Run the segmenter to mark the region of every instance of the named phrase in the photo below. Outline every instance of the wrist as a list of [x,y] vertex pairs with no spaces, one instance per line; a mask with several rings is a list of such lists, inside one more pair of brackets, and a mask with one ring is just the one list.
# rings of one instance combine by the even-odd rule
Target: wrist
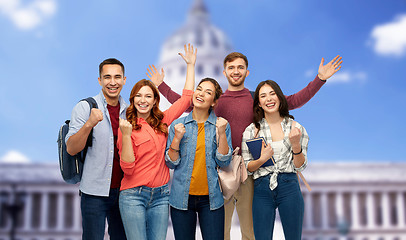
[[171,150],[177,153],[181,152],[180,151],[180,149],[172,147],[172,145],[170,145],[169,148],[169,150]]
[[327,78],[324,77],[319,74],[317,75],[320,80],[326,82]]
[[294,155],[298,155],[302,153],[302,148],[299,149],[301,150],[295,149],[292,148],[292,154]]

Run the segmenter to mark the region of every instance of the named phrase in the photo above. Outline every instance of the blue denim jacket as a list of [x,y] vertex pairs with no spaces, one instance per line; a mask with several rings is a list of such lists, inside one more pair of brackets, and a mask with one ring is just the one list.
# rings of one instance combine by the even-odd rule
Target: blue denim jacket
[[[174,169],[169,202],[172,207],[182,210],[187,210],[188,206],[189,190],[194,163],[194,159],[196,150],[198,126],[196,121],[192,117],[192,111],[188,116],[175,120],[171,125],[169,132],[165,157],[166,163],[169,168]],[[217,149],[216,130],[216,123],[217,117],[212,110],[209,117],[204,124],[205,134],[206,164],[209,192],[210,210],[214,210],[220,208],[224,203],[223,196],[218,181],[217,166],[223,167],[229,165],[232,155],[233,150],[232,147],[230,126],[227,123],[226,131],[227,141],[229,148],[228,154],[224,155],[220,154]],[[179,123],[182,123],[185,127],[186,131],[180,143],[180,157],[175,161],[171,161],[168,154],[169,147],[174,137],[174,126]]]
[[[110,115],[107,108],[107,103],[102,91],[100,91],[98,95],[94,96],[99,108],[103,113],[103,120],[96,125],[93,129],[93,146],[88,148],[86,159],[84,164],[83,173],[79,188],[82,192],[90,195],[103,196],[109,196],[112,172],[114,152],[114,137],[110,119]],[[90,115],[90,108],[88,103],[84,101],[80,101],[73,109],[69,126],[69,130],[65,140],[66,141],[73,135],[77,133],[88,119]],[[126,111],[127,105],[121,96],[119,97],[120,111],[120,117],[124,119],[126,118]]]

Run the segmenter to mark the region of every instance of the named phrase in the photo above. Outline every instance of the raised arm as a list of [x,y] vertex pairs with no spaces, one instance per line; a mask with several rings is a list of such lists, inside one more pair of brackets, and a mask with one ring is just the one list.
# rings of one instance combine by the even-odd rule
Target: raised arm
[[291,110],[302,107],[305,104],[314,96],[325,82],[329,78],[341,69],[342,58],[338,55],[328,63],[324,66],[324,59],[323,57],[319,66],[318,74],[315,79],[311,82],[304,88],[298,92],[292,95],[286,97],[289,106],[289,110]]
[[193,45],[189,43],[188,45],[184,45],[185,54],[179,53],[179,54],[183,59],[187,65],[186,81],[185,82],[184,89],[187,90],[194,90],[195,80],[195,65],[196,61],[197,49],[194,49]]
[[[195,78],[195,65],[197,53],[197,49],[194,48],[192,44],[184,45],[185,54],[179,53],[179,54],[183,59],[187,65],[187,71],[185,84],[184,89],[190,90],[194,90]],[[163,81],[163,77],[161,78],[157,78],[153,77],[152,73],[148,70],[149,74],[147,73],[148,78],[155,84],[162,95],[172,104],[178,100],[182,96],[175,92]],[[185,111],[189,113],[192,109],[192,106]],[[155,72],[156,70],[155,66],[154,68]]]

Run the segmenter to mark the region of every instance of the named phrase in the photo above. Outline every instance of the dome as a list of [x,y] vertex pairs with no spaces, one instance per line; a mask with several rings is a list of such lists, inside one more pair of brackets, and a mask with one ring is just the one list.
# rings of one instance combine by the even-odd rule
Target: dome
[[223,69],[223,58],[232,51],[232,46],[225,33],[215,26],[209,20],[209,14],[203,0],[195,0],[191,8],[188,13],[186,24],[173,33],[162,45],[158,66],[165,69],[165,82],[176,92],[181,93],[184,83],[186,75],[186,65],[182,59],[177,53],[184,52],[183,48],[184,44],[191,43],[198,49],[197,55],[195,80],[198,82],[205,77],[210,77],[216,79],[220,84],[224,91],[227,89],[228,83],[222,73]]

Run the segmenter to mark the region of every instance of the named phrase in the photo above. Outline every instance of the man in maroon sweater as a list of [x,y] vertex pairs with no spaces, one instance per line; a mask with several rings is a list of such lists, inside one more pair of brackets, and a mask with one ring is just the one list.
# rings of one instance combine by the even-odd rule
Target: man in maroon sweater
[[[239,147],[241,149],[242,134],[247,126],[253,122],[253,99],[250,91],[244,85],[245,79],[249,74],[247,57],[241,53],[233,52],[226,56],[224,60],[224,68],[223,73],[228,81],[228,89],[222,94],[214,111],[217,116],[227,119],[231,128],[232,140],[233,148]],[[239,189],[229,201],[225,203],[225,227],[224,240],[230,240],[231,222],[235,206],[236,208],[240,224],[242,239],[247,240],[255,239],[253,230],[252,215],[253,185],[253,180],[250,175],[244,184],[241,185]],[[305,88],[293,95],[286,96],[290,110],[298,108],[302,106],[312,98],[329,78],[341,68],[342,58],[338,55],[332,60],[328,64],[324,65],[324,58],[322,58],[317,75],[313,81],[308,84]],[[176,101],[181,96],[176,93],[164,82],[154,82],[158,87],[159,91],[172,103]]]

